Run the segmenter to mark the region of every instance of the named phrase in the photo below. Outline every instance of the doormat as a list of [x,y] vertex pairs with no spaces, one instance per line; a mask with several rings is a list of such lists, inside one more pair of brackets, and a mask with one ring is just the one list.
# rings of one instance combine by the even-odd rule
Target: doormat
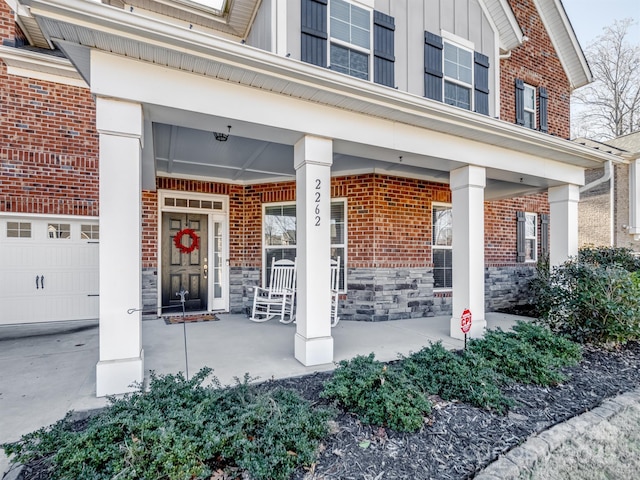
[[208,313],[204,314],[186,315],[184,317],[181,315],[176,315],[162,317],[167,325],[176,324],[197,322],[218,321],[220,320],[215,314]]

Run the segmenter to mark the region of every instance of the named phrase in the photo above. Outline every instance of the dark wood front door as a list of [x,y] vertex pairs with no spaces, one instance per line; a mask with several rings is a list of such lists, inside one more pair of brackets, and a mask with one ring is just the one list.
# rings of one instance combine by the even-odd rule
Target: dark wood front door
[[[177,293],[183,289],[189,292],[185,297],[185,310],[208,310],[207,294],[208,290],[207,272],[208,268],[207,262],[207,238],[207,215],[176,213],[163,213],[162,220],[162,299],[163,313],[181,313],[181,297]],[[198,247],[189,253],[182,252],[175,244],[175,238],[183,229],[192,229],[198,239]],[[179,243],[185,247],[191,247],[194,240],[189,234],[183,234]]]

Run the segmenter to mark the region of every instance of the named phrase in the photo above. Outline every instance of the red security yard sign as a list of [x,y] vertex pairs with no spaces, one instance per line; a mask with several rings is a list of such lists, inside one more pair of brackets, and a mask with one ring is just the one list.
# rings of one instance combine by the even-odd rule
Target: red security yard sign
[[469,309],[465,309],[462,314],[461,317],[461,329],[462,331],[465,335],[470,331],[472,323],[472,315],[470,310]]

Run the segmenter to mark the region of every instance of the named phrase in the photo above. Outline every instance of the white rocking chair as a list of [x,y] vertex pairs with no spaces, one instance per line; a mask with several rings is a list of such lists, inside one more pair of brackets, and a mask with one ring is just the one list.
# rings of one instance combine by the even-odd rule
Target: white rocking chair
[[264,322],[275,317],[280,317],[280,322],[286,324],[291,323],[294,319],[294,310],[296,279],[296,262],[289,260],[280,260],[276,261],[273,257],[271,269],[269,287],[255,287],[253,307],[252,314],[250,320],[257,322]]
[[340,286],[340,256],[338,256],[337,259],[331,259],[331,326],[334,327],[338,324],[339,320],[338,313],[338,298]]

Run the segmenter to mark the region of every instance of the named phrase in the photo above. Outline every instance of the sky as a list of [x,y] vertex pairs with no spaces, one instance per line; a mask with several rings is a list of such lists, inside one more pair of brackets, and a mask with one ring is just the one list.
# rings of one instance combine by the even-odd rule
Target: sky
[[603,33],[603,28],[612,25],[615,20],[622,20],[626,18],[632,18],[636,23],[630,28],[629,41],[640,46],[640,0],[561,0],[564,6],[581,46],[584,49]]

